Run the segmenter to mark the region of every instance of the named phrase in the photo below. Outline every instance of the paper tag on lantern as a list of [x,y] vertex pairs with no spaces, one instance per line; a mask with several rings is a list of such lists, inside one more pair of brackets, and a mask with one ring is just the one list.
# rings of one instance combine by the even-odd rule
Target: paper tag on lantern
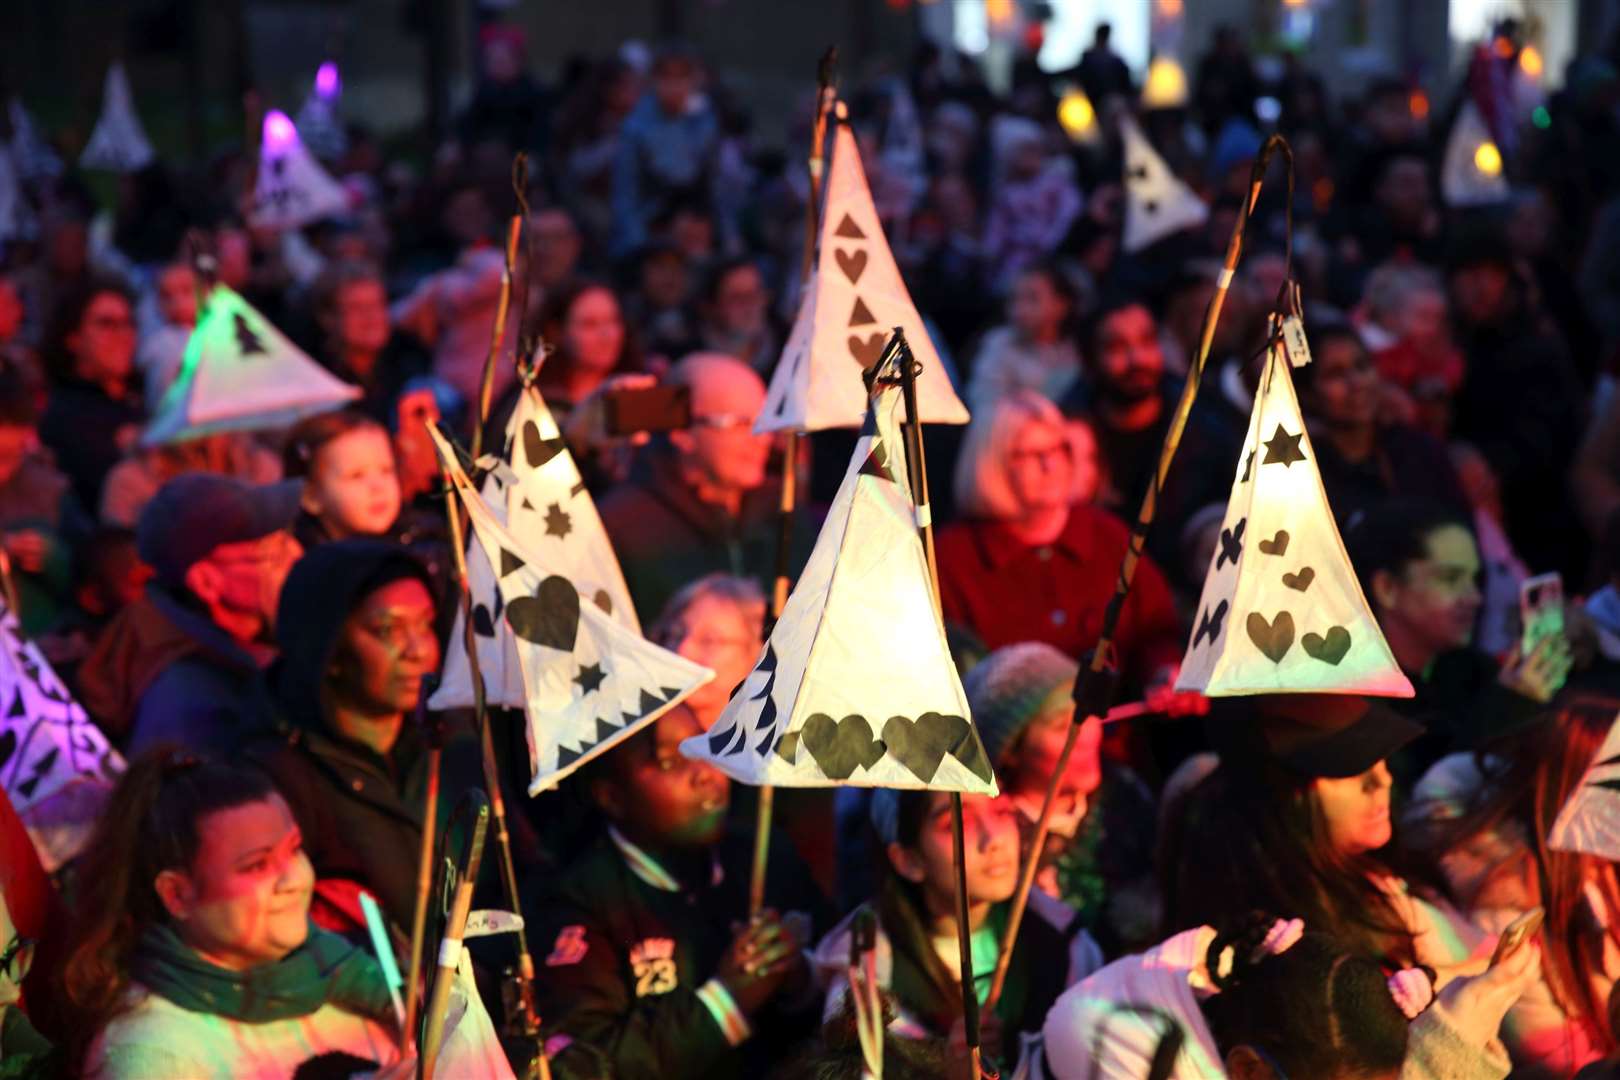
[[1297,316],[1288,316],[1282,322],[1282,333],[1283,343],[1293,369],[1308,365],[1312,359],[1301,319]]

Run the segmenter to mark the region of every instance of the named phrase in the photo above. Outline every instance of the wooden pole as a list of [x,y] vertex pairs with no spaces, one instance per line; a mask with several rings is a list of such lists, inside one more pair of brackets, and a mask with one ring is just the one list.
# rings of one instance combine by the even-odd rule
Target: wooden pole
[[434,869],[442,744],[439,732],[428,727],[425,720],[426,704],[435,680],[433,676],[424,676],[417,709],[418,718],[429,744],[427,788],[424,795],[422,821],[422,839],[419,849],[418,875],[412,921],[406,993],[405,1035],[409,1045],[414,1045],[422,996],[420,983],[423,965],[422,951],[424,942],[426,921]]
[[[833,71],[837,51],[830,47],[823,56],[818,71],[818,94],[808,166],[809,179],[804,247],[801,259],[801,283],[808,282],[812,267],[817,234],[818,206],[823,166],[826,121],[833,94]],[[789,431],[783,450],[783,480],[779,508],[776,563],[767,636],[784,609],[790,587],[790,566],[796,507],[798,461],[803,434]],[[764,783],[758,790],[755,839],[749,891],[749,920],[755,920],[763,910],[765,882],[774,809],[774,786]]]
[[1281,152],[1288,164],[1290,192],[1292,188],[1292,153],[1285,139],[1274,134],[1265,143],[1251,170],[1251,188],[1228,243],[1222,270],[1205,315],[1197,353],[1167,431],[1152,482],[1145,493],[1116,582],[1116,590],[1105,611],[1101,633],[1086,670],[1077,681],[1074,693],[1076,707],[1066,738],[1044,796],[1030,847],[1022,865],[987,1002],[992,1008],[1004,987],[1007,969],[1047,836],[1059,782],[1066,769],[1083,722],[1090,716],[1105,713],[1110,686],[1106,670],[1118,621],[1156,512],[1158,495],[1164,484],[1200,386],[1223,303],[1241,257],[1247,225],[1259,196],[1266,170],[1274,154]]
[[473,788],[464,798],[456,813],[457,821],[470,817],[468,847],[458,865],[459,873],[438,955],[436,972],[425,1016],[426,1029],[421,1042],[422,1051],[418,1061],[418,1080],[432,1080],[441,1048],[447,1006],[463,944],[463,935],[481,862],[490,810],[489,803],[482,793]]

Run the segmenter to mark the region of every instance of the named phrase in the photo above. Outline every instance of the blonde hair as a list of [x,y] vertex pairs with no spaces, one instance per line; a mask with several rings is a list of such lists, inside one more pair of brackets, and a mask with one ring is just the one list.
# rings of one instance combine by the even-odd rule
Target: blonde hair
[[[1002,520],[1020,517],[1022,509],[1012,489],[1008,473],[1008,460],[1014,445],[1026,427],[1036,423],[1047,425],[1063,435],[1073,451],[1077,449],[1069,425],[1084,421],[1068,421],[1050,400],[1033,390],[1019,390],[1001,397],[977,412],[969,426],[957,462],[953,488],[958,508],[965,516]],[[1079,501],[1080,470],[1074,469],[1075,486],[1070,501]]]
[[741,615],[750,632],[763,640],[766,605],[763,589],[756,580],[723,573],[712,573],[687,584],[672,596],[646,635],[649,640],[671,648],[680,643],[675,638],[675,630],[689,609],[701,599],[710,597],[732,604]]

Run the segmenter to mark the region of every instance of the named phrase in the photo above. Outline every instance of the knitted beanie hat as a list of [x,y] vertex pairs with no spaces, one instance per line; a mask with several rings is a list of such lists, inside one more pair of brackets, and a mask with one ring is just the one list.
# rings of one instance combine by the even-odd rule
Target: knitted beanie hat
[[1075,682],[1078,676],[1078,663],[1053,646],[1040,642],[1022,642],[994,650],[968,672],[963,684],[973,719],[991,763],[997,765],[1022,731],[1041,714],[1042,708],[1056,691]]

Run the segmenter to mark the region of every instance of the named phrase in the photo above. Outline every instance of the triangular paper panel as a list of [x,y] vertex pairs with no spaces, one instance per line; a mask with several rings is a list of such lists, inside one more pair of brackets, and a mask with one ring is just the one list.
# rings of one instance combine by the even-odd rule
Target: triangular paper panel
[[[509,467],[496,468],[485,479],[481,496],[502,525],[541,558],[546,569],[577,583],[582,601],[594,604],[634,634],[642,632],[616,557],[594,505],[558,427],[537,391],[531,387],[522,392],[505,433]],[[468,562],[480,670],[490,704],[522,709],[526,699],[516,652],[516,640],[500,617],[503,607],[495,571],[479,545],[471,545]],[[441,684],[429,702],[433,709],[463,708],[473,705],[470,671],[462,643],[461,617],[458,613]]]
[[818,257],[756,425],[756,432],[818,430],[862,425],[868,403],[861,373],[876,363],[894,327],[902,327],[921,369],[917,384],[919,414],[923,422],[965,424],[970,415],[955,392],[904,282],[881,227],[853,133],[845,123],[838,123],[833,142],[833,155],[823,201]]
[[346,190],[328,175],[303,144],[296,126],[284,113],[272,110],[264,118],[260,158],[249,221],[258,228],[293,229],[330,217],[342,215],[350,208]]
[[132,91],[122,62],[114,62],[110,67],[105,80],[102,110],[80,160],[80,165],[87,169],[126,173],[138,171],[152,162],[156,156],[134,108]]
[[1547,842],[1552,850],[1590,854],[1613,861],[1620,860],[1620,718],[1617,718],[1579,785],[1560,811],[1550,831]]
[[23,637],[14,614],[0,606],[0,783],[26,826],[47,869],[53,871],[77,853],[86,842],[111,786],[125,765],[66,688],[36,647]]
[[337,378],[305,354],[235,292],[223,285],[214,285],[187,344],[180,374],[165,394],[142,437],[142,445],[153,446],[219,432],[282,428],[307,416],[336,409],[361,397],[361,390]]
[[516,648],[526,690],[525,707],[531,770],[530,795],[555,786],[565,776],[651,722],[715,677],[713,672],[630,632],[591,602],[582,602],[575,583],[546,567],[540,556],[505,529],[473,488],[449,444],[431,428],[445,471],[468,513],[474,533],[490,564],[507,569],[499,581],[507,625],[517,639]]
[[1470,98],[1465,100],[1455,120],[1442,162],[1441,187],[1444,201],[1452,207],[1475,207],[1505,202],[1509,197],[1509,186],[1503,172],[1502,156],[1475,102]]
[[62,166],[61,161],[39,135],[31,117],[20,99],[13,96],[8,103],[8,115],[12,133],[10,145],[15,166],[21,178],[27,180],[55,177],[61,173]]
[[1413,696],[1412,687],[1396,663],[1368,606],[1337,529],[1302,419],[1285,353],[1277,347],[1268,358],[1237,467],[1225,518],[1204,584],[1176,688],[1217,696],[1286,692],[1334,692],[1375,696]]
[[330,60],[323,63],[318,70],[310,93],[300,108],[296,118],[296,127],[306,146],[319,159],[332,161],[342,156],[347,148],[347,135],[338,117],[337,112],[341,90],[341,79],[336,63]]
[[879,394],[815,546],[756,665],[709,733],[683,741],[682,753],[711,763],[740,782],[796,787],[849,785],[996,794],[995,778],[977,732],[936,611],[910,490],[897,416],[901,392],[890,387]]
[[1188,186],[1172,172],[1131,117],[1122,115],[1120,122],[1124,153],[1125,220],[1122,244],[1126,252],[1138,252],[1174,233],[1205,224],[1209,209]]

